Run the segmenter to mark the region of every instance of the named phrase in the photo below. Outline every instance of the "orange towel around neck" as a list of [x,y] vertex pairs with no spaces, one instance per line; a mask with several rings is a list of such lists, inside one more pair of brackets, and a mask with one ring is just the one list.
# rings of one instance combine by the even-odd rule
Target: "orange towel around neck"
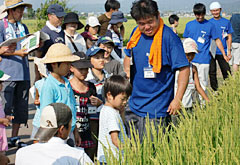
[[[160,73],[162,65],[162,36],[164,24],[163,20],[160,17],[160,24],[158,29],[154,36],[152,44],[150,50],[149,62],[152,66],[153,68],[153,72],[158,73]],[[134,48],[137,44],[141,36],[141,31],[140,33],[139,26],[135,31],[130,39],[130,40],[127,44],[127,49],[129,49]]]

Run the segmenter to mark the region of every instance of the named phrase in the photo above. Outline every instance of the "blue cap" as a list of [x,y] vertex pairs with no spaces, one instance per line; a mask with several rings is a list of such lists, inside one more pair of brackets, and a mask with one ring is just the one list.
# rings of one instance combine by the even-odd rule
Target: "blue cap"
[[98,47],[99,46],[101,42],[103,44],[110,43],[114,48],[115,45],[112,39],[108,36],[103,36],[99,38],[97,42]]
[[105,50],[100,48],[96,46],[93,46],[87,50],[86,55],[90,57],[95,55],[99,52],[103,52],[104,54]]
[[57,4],[53,4],[49,6],[47,10],[47,13],[50,14],[54,14],[58,17],[63,17],[67,14],[64,12],[64,9],[61,5]]

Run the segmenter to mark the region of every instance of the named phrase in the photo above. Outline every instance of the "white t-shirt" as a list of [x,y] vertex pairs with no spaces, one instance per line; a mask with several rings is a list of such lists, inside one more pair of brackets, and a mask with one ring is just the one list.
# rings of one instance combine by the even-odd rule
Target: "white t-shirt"
[[[104,154],[103,145],[107,148],[110,148],[115,156],[117,156],[118,149],[112,142],[110,133],[113,131],[119,131],[119,140],[123,143],[124,141],[123,136],[126,135],[125,126],[124,128],[123,122],[119,113],[119,111],[112,108],[104,105],[100,112],[99,125],[99,138],[97,155],[97,159],[101,162],[106,162]],[[121,127],[122,125],[123,130],[122,132]]]
[[17,151],[16,156],[15,164],[18,165],[51,165],[55,164],[60,165],[85,165],[86,163],[93,164],[91,160],[84,151],[84,149],[79,149],[71,147],[67,144],[66,145],[66,141],[61,139],[61,138],[56,137],[52,137],[47,143],[38,143],[27,146],[22,148]]
[[85,54],[87,50],[86,47],[86,43],[84,39],[80,34],[76,32],[72,38],[66,31],[67,30],[64,30],[65,36],[65,44],[71,49],[72,53],[76,52],[76,50],[75,50],[73,45],[70,40],[69,38],[70,36],[72,40],[76,46],[79,52],[84,52]]
[[[193,66],[191,62],[190,64],[190,72],[188,85],[185,92],[183,97],[182,99],[182,103],[185,108],[190,108],[194,105],[192,103],[193,101],[193,94],[195,90],[195,83],[193,77],[193,69],[192,71]],[[176,96],[176,93],[178,85],[178,81],[179,71],[176,71],[175,76],[175,88],[174,92]]]

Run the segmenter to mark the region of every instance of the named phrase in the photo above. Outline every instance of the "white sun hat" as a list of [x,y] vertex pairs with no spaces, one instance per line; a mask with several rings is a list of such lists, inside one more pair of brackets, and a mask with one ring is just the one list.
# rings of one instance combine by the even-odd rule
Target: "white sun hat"
[[211,3],[209,8],[211,9],[209,10],[220,9],[221,7],[221,6],[219,2],[213,2]]

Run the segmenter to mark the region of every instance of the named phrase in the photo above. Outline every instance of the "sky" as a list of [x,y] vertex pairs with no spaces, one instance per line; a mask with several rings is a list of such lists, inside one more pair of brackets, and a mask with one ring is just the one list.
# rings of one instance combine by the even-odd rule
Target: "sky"
[[[216,1],[216,0],[156,0],[158,4],[160,12],[161,11],[183,11],[181,10],[187,11],[191,11],[194,4],[199,2],[204,4],[208,7],[211,2]],[[73,9],[78,11],[81,12],[104,12],[104,4],[106,0],[67,0],[67,6],[69,7],[73,7]],[[119,0],[119,1],[121,5],[121,10],[125,13],[129,13],[131,6],[131,5],[134,0]],[[239,3],[240,5],[240,0],[218,0],[224,7],[231,9],[235,6],[237,6],[234,4]],[[33,4],[33,9],[36,9],[40,7],[40,4],[45,2],[45,0],[24,0],[24,2],[27,2]],[[3,3],[3,0],[0,0],[1,4]],[[236,10],[238,10],[239,6],[238,7]]]

